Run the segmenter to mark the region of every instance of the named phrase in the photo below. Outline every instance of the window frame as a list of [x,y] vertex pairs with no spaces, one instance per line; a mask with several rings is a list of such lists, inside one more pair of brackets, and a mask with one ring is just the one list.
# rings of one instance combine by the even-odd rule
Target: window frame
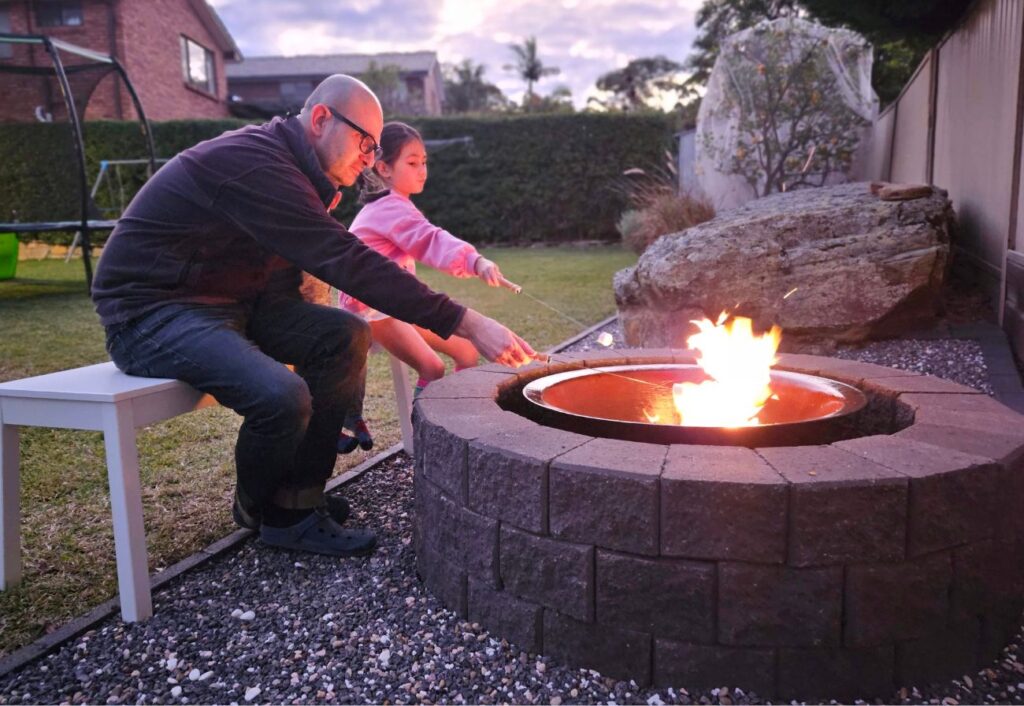
[[[188,88],[214,99],[218,99],[217,84],[216,59],[213,51],[188,35],[180,34],[182,76],[184,85]],[[207,76],[205,83],[198,82],[193,79],[190,71],[192,54],[190,50],[190,45],[201,51]]]
[[[33,20],[36,26],[42,28],[70,27],[75,28],[84,26],[84,17],[83,2],[79,0],[39,0],[34,4],[33,13]],[[51,21],[54,17],[47,17],[45,23],[40,13],[45,8],[51,11],[56,10],[55,17],[56,21]]]

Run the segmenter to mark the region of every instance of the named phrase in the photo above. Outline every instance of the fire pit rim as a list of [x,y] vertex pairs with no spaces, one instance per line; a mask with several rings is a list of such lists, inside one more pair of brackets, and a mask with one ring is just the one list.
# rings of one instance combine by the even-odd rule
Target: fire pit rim
[[[547,374],[530,380],[522,388],[522,395],[532,403],[557,413],[572,415],[580,419],[605,422],[609,419],[571,411],[555,406],[544,401],[542,395],[544,390],[571,379],[597,374],[662,369],[694,369],[700,366],[692,363],[664,362],[666,363],[608,365],[581,368],[575,368]],[[827,377],[798,371],[772,368],[771,377],[800,381],[808,380],[818,383],[823,382],[834,389],[844,401],[844,407],[834,412],[804,421],[808,422],[833,419],[854,414],[864,408],[868,404],[867,396],[855,386]],[[640,430],[646,428],[657,429],[672,425],[627,420],[613,420],[617,424]],[[758,424],[758,428],[780,428],[805,422],[775,422]],[[715,431],[721,427],[690,425],[679,425],[690,431]]]

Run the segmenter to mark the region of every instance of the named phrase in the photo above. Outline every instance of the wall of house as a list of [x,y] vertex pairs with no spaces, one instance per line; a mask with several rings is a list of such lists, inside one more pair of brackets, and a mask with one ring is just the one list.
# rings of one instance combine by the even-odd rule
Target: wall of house
[[[305,77],[250,79],[231,79],[229,86],[229,94],[238,96],[243,103],[264,106],[275,106],[287,103],[303,103],[312,88],[327,76],[309,76]],[[403,74],[394,96],[381,98],[386,102],[392,102],[396,105],[385,105],[385,111],[402,115],[418,115],[437,116],[442,114],[441,85],[438,64],[429,73],[411,72]],[[282,93],[282,81],[293,81],[309,80],[311,89],[295,101],[285,99]]]
[[240,81],[232,80],[228,88],[230,94],[239,96],[243,102],[260,104],[265,103],[277,103],[281,101],[281,79],[246,80]]
[[[82,0],[83,22],[81,26],[61,27],[37,27],[30,2],[8,2],[11,30],[15,33],[43,34],[103,53],[117,56],[128,73],[150,120],[227,117],[227,87],[223,58],[214,41],[186,0]],[[6,97],[0,104],[0,120],[35,121],[35,106],[42,106],[58,120],[64,116],[63,101],[56,83],[0,74],[0,92]],[[213,97],[187,86],[182,75],[180,35],[185,34],[214,52],[218,89],[217,96]],[[85,119],[135,119],[135,113],[130,97],[116,76],[110,75],[98,83],[87,106]],[[50,59],[41,46],[14,45],[12,58],[0,61],[31,66],[51,66]]]
[[443,83],[441,76],[440,65],[435,63],[424,81],[424,99],[425,111],[427,115],[438,116],[442,114],[443,110],[443,103],[442,99]]
[[[219,118],[229,116],[227,105],[227,81],[223,57],[212,36],[192,10],[187,0],[147,0],[143,2],[120,0],[122,8],[122,24],[125,40],[124,62],[149,118],[155,120],[194,118]],[[212,51],[214,55],[217,92],[215,96],[195,89],[186,84],[182,71],[180,37],[184,34]]]
[[[113,0],[82,0],[83,25],[70,27],[38,27],[29,2],[11,2],[7,4],[11,32],[25,34],[44,34],[104,53],[111,53],[118,45],[112,42],[110,18]],[[59,119],[65,116],[64,104],[56,80],[47,81],[15,75],[0,76],[0,90],[6,98],[0,105],[0,120],[17,121],[36,121],[35,110],[37,106]],[[117,117],[117,86],[108,78],[97,87],[90,102],[87,117]],[[51,59],[43,47],[36,45],[12,45],[11,57],[0,60],[6,63],[25,66],[52,67]],[[74,57],[62,55],[62,61],[72,65],[77,61]]]

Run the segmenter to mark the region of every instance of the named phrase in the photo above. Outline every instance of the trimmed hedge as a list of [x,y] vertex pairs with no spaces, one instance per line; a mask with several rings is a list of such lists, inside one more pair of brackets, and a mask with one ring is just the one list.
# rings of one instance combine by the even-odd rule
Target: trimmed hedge
[[[625,169],[664,164],[664,150],[672,148],[672,124],[670,115],[584,114],[409,119],[428,140],[472,136],[472,149],[459,144],[438,150],[430,156],[430,175],[425,192],[414,199],[430,220],[473,243],[553,242],[582,239],[617,239],[615,223],[626,206],[624,196],[613,187]],[[0,126],[0,220],[12,219],[12,209],[20,221],[77,219],[78,190],[69,126],[52,124],[4,124]],[[90,187],[102,159],[135,158],[145,155],[144,142],[137,123],[99,121],[86,123],[85,134]],[[154,124],[154,138],[159,156],[170,156],[194,144],[246,123],[236,120],[213,121],[171,121]],[[96,195],[99,208],[116,206],[118,188],[130,196],[141,184],[142,169],[136,175]],[[347,224],[358,209],[353,192],[348,188],[336,216]],[[50,242],[67,242],[70,234],[51,234]]]

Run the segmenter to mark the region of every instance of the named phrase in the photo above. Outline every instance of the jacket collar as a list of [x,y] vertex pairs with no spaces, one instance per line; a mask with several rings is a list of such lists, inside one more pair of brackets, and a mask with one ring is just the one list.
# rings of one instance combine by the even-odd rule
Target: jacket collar
[[310,180],[325,207],[330,208],[339,192],[323,172],[312,146],[307,139],[302,125],[296,116],[284,118],[274,118],[269,125],[273,129],[280,130],[290,150],[296,158],[299,167]]

